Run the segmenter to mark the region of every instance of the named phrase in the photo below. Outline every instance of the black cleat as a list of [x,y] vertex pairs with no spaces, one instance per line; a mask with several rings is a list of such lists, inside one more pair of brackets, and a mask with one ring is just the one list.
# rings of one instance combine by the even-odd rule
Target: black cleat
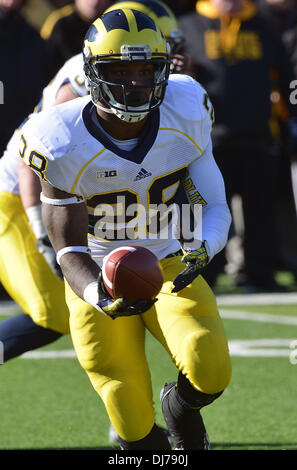
[[174,415],[169,405],[169,395],[174,392],[175,394],[176,382],[170,382],[165,384],[160,393],[160,397],[163,415],[167,425],[170,434],[172,438],[173,446],[175,450],[210,450],[210,445],[208,436],[199,410],[195,410],[188,407],[182,407],[182,413]]

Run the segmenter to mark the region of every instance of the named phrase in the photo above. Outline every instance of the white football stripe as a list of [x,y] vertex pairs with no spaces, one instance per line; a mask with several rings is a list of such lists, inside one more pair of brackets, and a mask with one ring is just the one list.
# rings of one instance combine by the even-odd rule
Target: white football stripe
[[135,247],[127,246],[121,246],[123,247],[119,247],[111,251],[108,255],[103,258],[102,271],[102,275],[104,283],[106,284],[108,288],[113,289],[113,283],[108,279],[105,266],[107,258],[109,258],[112,254],[117,252],[120,251],[127,251],[132,252],[136,251],[136,248]]
[[113,289],[113,284],[108,278],[106,272],[105,263],[105,259],[104,257],[102,268],[102,276],[104,283],[105,284],[106,284],[108,288]]
[[131,252],[136,251],[136,248],[131,246],[123,246],[116,248],[109,253],[110,254],[106,256],[108,257],[112,255],[112,254],[122,250],[126,250]]

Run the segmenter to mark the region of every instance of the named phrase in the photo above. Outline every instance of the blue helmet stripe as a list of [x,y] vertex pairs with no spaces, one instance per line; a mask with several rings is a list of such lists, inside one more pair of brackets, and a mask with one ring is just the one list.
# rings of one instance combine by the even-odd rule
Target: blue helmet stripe
[[126,17],[123,11],[119,9],[120,10],[116,10],[108,12],[101,16],[101,19],[104,25],[107,32],[108,32],[115,29],[121,29],[125,30],[129,32],[130,31],[128,22]]
[[157,31],[156,25],[152,19],[143,13],[137,10],[132,10],[136,20],[137,26],[139,32],[143,30],[144,29],[152,29],[155,31]]

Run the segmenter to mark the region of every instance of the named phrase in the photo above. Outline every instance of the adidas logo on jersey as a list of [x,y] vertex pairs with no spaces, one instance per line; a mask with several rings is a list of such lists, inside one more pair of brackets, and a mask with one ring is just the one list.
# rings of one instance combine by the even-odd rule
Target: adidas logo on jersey
[[149,172],[143,168],[141,168],[141,169],[134,179],[134,181],[137,181],[150,176],[153,174],[150,172]]

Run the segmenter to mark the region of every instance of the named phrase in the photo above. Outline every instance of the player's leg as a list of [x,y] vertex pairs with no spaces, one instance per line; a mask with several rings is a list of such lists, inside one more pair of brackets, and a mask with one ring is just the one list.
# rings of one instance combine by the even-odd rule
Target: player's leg
[[153,335],[162,343],[172,357],[179,370],[177,384],[165,385],[162,396],[162,410],[170,432],[174,434],[176,447],[188,449],[197,449],[206,448],[206,433],[199,410],[214,401],[224,390],[230,381],[231,373],[231,363],[228,350],[227,340],[222,322],[219,315],[214,295],[204,279],[200,276],[189,286],[176,294],[171,294],[172,281],[175,277],[184,267],[179,257],[162,260],[165,280],[163,287],[156,304],[156,316],[147,311],[143,316],[144,322]]
[[46,345],[55,341],[62,336],[62,334],[50,329],[42,327],[33,322],[30,316],[26,314],[21,314],[6,319],[0,323],[0,340],[3,345],[3,359],[5,363],[10,359],[17,357],[24,353]]
[[11,297],[22,308],[23,312],[29,314],[35,324],[62,334],[69,332],[69,312],[65,301],[64,282],[58,279],[52,272],[44,259],[35,246],[36,240],[30,227],[19,196],[14,194],[0,192],[0,278],[1,282]]
[[116,431],[122,448],[127,450],[160,449],[170,449],[169,443],[164,433],[155,424],[155,418],[150,374],[145,354],[145,331],[141,316],[124,317],[113,320],[99,312],[76,296],[66,282],[66,297],[70,312],[70,324],[73,343],[79,362],[88,375],[93,386],[103,401],[110,420]]

